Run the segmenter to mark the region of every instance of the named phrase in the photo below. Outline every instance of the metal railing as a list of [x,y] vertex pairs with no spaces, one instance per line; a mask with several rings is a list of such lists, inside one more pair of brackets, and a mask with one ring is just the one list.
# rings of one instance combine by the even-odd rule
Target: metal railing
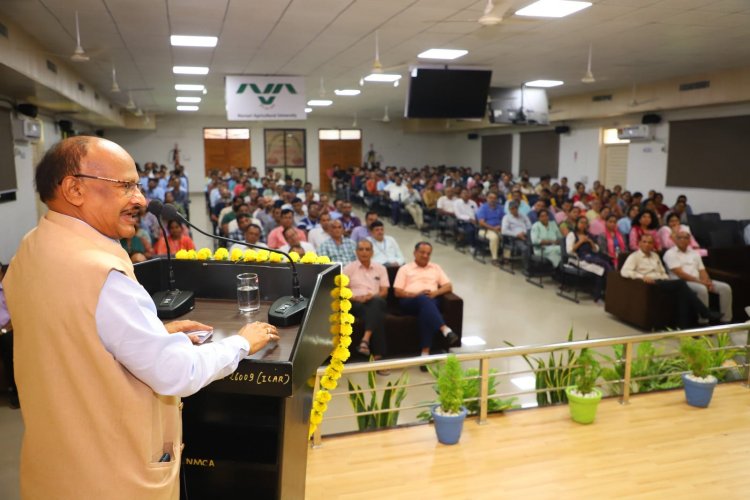
[[[621,404],[628,404],[631,396],[631,382],[653,377],[632,378],[632,367],[634,356],[634,346],[639,343],[690,337],[699,337],[730,333],[747,332],[747,339],[744,345],[731,346],[732,349],[744,349],[746,363],[735,366],[747,368],[750,363],[750,321],[744,323],[706,327],[686,330],[643,334],[631,336],[584,340],[540,345],[518,346],[490,349],[474,352],[455,354],[459,362],[479,361],[480,393],[478,397],[479,405],[478,424],[487,423],[488,403],[489,399],[565,389],[562,387],[551,387],[508,393],[489,395],[490,360],[564,351],[577,351],[585,348],[594,349],[624,345],[624,374],[621,380],[608,380],[607,383],[622,383]],[[341,374],[346,375],[383,370],[401,369],[444,362],[448,354],[436,355],[346,364]],[[374,410],[334,416],[328,416],[324,419],[331,420],[413,409],[425,408],[432,403],[379,410]],[[354,391],[337,391],[331,394],[335,397],[347,396],[354,393],[371,393],[373,389],[368,388]],[[523,373],[535,373],[539,370],[528,370],[492,373],[493,378]],[[391,386],[392,389],[433,385],[434,381],[423,382]],[[321,429],[319,425],[313,436],[313,447],[320,446],[322,441]],[[314,392],[320,388],[320,380],[325,371],[325,367],[320,367],[316,373]],[[746,385],[750,386],[750,369],[747,369]],[[654,376],[678,375],[674,372]]]

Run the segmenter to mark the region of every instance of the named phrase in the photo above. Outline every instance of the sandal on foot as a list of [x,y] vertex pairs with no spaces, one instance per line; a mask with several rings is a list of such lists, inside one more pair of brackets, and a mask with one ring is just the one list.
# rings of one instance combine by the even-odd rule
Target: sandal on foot
[[358,349],[356,350],[361,354],[366,356],[370,356],[369,342],[365,340],[362,340],[359,345]]

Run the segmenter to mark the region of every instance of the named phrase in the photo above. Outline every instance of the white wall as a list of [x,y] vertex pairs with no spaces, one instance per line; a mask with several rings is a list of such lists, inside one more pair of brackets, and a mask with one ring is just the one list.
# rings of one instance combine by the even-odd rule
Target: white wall
[[572,129],[570,133],[560,135],[558,178],[567,177],[571,186],[580,180],[590,186],[599,176],[599,128],[591,128],[589,129]]
[[34,187],[34,167],[45,151],[53,144],[59,140],[60,136],[52,120],[42,117],[43,129],[42,140],[34,144],[17,141],[14,148],[17,185],[16,201],[0,203],[0,262],[7,263],[15,253],[20,242],[24,235],[34,227],[39,216],[37,205],[37,197]]
[[[169,116],[158,119],[156,131],[137,131],[118,129],[105,131],[105,136],[123,146],[140,163],[151,161],[167,164],[170,152],[177,143],[181,152],[181,159],[191,180],[200,179],[199,184],[191,184],[191,191],[201,191],[204,174],[204,155],[202,133],[203,127],[251,127],[251,163],[262,171],[264,164],[263,128],[305,128],[307,132],[307,179],[317,187],[319,176],[319,157],[317,131],[321,128],[351,128],[351,119],[328,119],[311,116],[308,120],[291,122],[228,122],[222,117],[186,116]],[[468,140],[467,133],[404,134],[397,119],[388,124],[360,119],[358,125],[363,131],[363,156],[371,143],[386,165],[413,167],[442,164],[479,167],[480,142]]]

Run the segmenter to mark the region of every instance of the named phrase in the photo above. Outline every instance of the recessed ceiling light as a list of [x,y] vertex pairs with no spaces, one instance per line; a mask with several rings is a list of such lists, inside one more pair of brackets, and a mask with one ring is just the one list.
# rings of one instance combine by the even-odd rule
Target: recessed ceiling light
[[456,59],[463,56],[469,52],[467,50],[453,49],[430,49],[419,54],[418,53],[418,58],[427,59],[452,60]]
[[306,113],[309,113],[313,111],[313,108],[310,107],[306,107],[305,110]]
[[357,89],[337,89],[333,92],[338,96],[354,96],[358,95],[362,92],[361,91]]
[[205,91],[205,86],[200,84],[176,84],[175,86],[175,90],[180,91]]
[[200,103],[202,99],[201,97],[189,97],[179,96],[181,97],[176,97],[176,102],[183,103]]
[[173,74],[181,74],[202,75],[206,75],[209,71],[209,67],[185,66],[173,66]]
[[366,76],[365,75],[364,80],[370,82],[382,82],[391,83],[401,79],[402,76],[399,74],[375,73],[370,74]]
[[516,11],[515,15],[533,17],[548,17],[559,18],[567,16],[591,6],[592,2],[567,0],[538,0],[538,1],[521,9]]
[[312,99],[314,100],[309,100],[307,103],[308,106],[330,106],[333,102],[332,100],[324,99]]
[[198,36],[176,35],[172,35],[169,40],[172,46],[204,47],[215,47],[219,38],[211,36]]
[[176,107],[178,111],[197,111],[199,110],[199,106],[191,105],[179,105]]
[[564,81],[553,80],[549,80],[539,79],[541,80],[536,80],[524,83],[526,87],[539,87],[546,88],[559,86],[564,84]]

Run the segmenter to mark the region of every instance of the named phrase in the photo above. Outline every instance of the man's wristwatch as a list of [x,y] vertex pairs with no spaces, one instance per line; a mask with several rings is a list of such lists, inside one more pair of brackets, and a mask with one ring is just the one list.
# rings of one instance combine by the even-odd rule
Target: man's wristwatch
[[12,330],[5,328],[1,328],[0,331],[0,335],[3,335],[11,332]]

